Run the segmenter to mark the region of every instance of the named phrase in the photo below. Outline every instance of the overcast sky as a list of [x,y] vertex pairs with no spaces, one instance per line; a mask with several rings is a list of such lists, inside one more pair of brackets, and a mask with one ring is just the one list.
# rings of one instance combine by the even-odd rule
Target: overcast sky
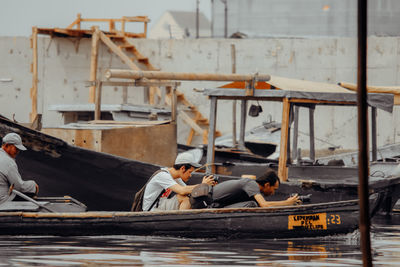
[[[32,26],[45,27],[66,27],[75,20],[77,13],[81,13],[83,18],[120,18],[123,16],[148,16],[151,20],[148,30],[166,10],[191,11],[195,12],[196,8],[196,0],[0,0],[0,36],[30,36]],[[200,9],[210,20],[211,14],[211,0],[199,0],[200,4]]]

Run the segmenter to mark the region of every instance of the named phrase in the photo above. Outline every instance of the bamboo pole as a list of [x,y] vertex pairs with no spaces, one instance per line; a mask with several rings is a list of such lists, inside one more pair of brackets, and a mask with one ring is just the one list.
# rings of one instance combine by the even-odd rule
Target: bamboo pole
[[[256,75],[246,74],[226,74],[204,73],[182,73],[172,72],[150,71],[140,71],[117,69],[107,69],[104,76],[108,79],[113,78],[138,79],[146,78],[150,79],[173,80],[186,80],[209,81],[252,81]],[[271,76],[267,74],[257,74],[257,81],[269,81]]]
[[[94,27],[94,31],[92,36],[91,57],[90,74],[90,78],[89,80],[93,82],[97,79],[97,74],[98,58],[99,38],[99,29],[98,27]],[[94,85],[90,87],[89,94],[89,103],[94,103],[95,101],[96,90],[96,86]]]
[[30,122],[32,123],[35,119],[37,115],[37,94],[38,88],[37,90],[38,76],[38,59],[37,40],[38,28],[33,26],[32,30],[31,45],[33,52],[32,73],[32,87],[30,93],[32,106],[32,110],[30,116]]

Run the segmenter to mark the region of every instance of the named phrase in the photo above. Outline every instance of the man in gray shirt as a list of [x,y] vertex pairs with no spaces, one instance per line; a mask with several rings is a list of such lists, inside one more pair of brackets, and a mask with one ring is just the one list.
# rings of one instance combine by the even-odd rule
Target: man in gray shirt
[[14,133],[9,133],[2,138],[3,143],[0,149],[0,203],[13,199],[15,195],[14,194],[10,195],[8,193],[10,185],[14,185],[14,189],[27,194],[33,195],[37,194],[39,189],[38,185],[33,180],[26,181],[22,180],[20,175],[18,169],[15,159],[20,150],[21,151],[26,150],[25,146],[23,146],[21,138],[18,134]]
[[255,180],[247,178],[226,181],[214,186],[213,191],[213,207],[220,208],[257,207],[289,206],[301,203],[297,195],[288,198],[288,199],[281,201],[266,201],[264,197],[265,196],[273,195],[275,191],[279,188],[280,181],[275,171],[269,170]]

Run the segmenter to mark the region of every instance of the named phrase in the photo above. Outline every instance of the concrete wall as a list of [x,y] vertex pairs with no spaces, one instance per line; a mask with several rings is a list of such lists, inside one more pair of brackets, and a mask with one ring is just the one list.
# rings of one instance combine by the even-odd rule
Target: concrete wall
[[[236,32],[241,32],[246,34],[250,37],[280,37],[284,36],[299,37],[311,36],[316,37],[326,36],[327,37],[355,37],[357,33],[357,0],[304,0],[300,1],[292,0],[227,0],[228,21],[227,30],[229,36]],[[400,21],[400,1],[396,0],[379,0],[368,2],[368,30],[370,35],[383,36],[400,36],[400,31],[398,25]],[[225,27],[225,6],[224,1],[216,0],[212,2],[212,23],[213,37],[224,37]]]
[[[227,73],[231,72],[231,44],[235,44],[237,59],[237,73],[252,73],[256,72],[314,81],[335,83],[341,81],[356,82],[356,40],[348,38],[310,39],[284,39],[263,39],[249,40],[225,39],[175,40],[152,40],[138,39],[132,40],[142,54],[149,57],[153,65],[165,71]],[[39,39],[39,112],[43,113],[44,126],[58,126],[63,120],[57,112],[47,110],[50,104],[88,103],[88,91],[83,82],[89,79],[90,55],[90,40],[86,39],[77,40],[44,37]],[[0,79],[11,78],[12,82],[0,82],[0,113],[8,117],[14,114],[17,121],[25,122],[29,120],[30,104],[29,92],[32,78],[30,71],[31,55],[28,38],[0,38]],[[316,110],[316,137],[325,141],[317,142],[317,146],[327,147],[332,145],[339,145],[345,148],[357,148],[356,114],[356,108],[330,107],[323,107]],[[379,38],[369,38],[369,84],[378,85],[399,85],[400,38],[391,37]],[[396,107],[393,114],[388,114],[382,111],[378,111],[379,146],[399,141],[399,111]],[[195,104],[206,117],[209,113],[209,101],[199,93],[192,92],[194,88],[216,87],[222,83],[204,82],[182,82],[181,90],[189,100]],[[280,102],[263,104],[263,112],[258,118],[248,118],[247,130],[269,119],[280,121],[281,111]],[[226,102],[219,103],[218,128],[224,134],[231,132],[231,103]],[[99,73],[108,68],[126,68],[119,59],[101,45],[100,52]],[[122,88],[104,88],[103,103],[120,103],[122,99]],[[303,149],[308,146],[308,132],[307,113],[302,110],[300,129]],[[129,89],[128,102],[141,104],[144,93],[139,89]],[[178,120],[178,142],[185,143],[189,128]]]

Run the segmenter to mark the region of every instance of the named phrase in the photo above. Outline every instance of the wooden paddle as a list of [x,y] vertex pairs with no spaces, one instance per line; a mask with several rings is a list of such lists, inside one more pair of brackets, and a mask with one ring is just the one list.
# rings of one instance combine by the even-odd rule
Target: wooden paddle
[[20,192],[15,189],[14,188],[14,184],[12,184],[9,189],[9,195],[11,195],[11,193],[14,193],[20,197],[28,201],[33,203],[39,207],[53,213],[57,211],[55,211],[50,209],[51,208],[46,207],[33,199],[26,195],[21,192]]

